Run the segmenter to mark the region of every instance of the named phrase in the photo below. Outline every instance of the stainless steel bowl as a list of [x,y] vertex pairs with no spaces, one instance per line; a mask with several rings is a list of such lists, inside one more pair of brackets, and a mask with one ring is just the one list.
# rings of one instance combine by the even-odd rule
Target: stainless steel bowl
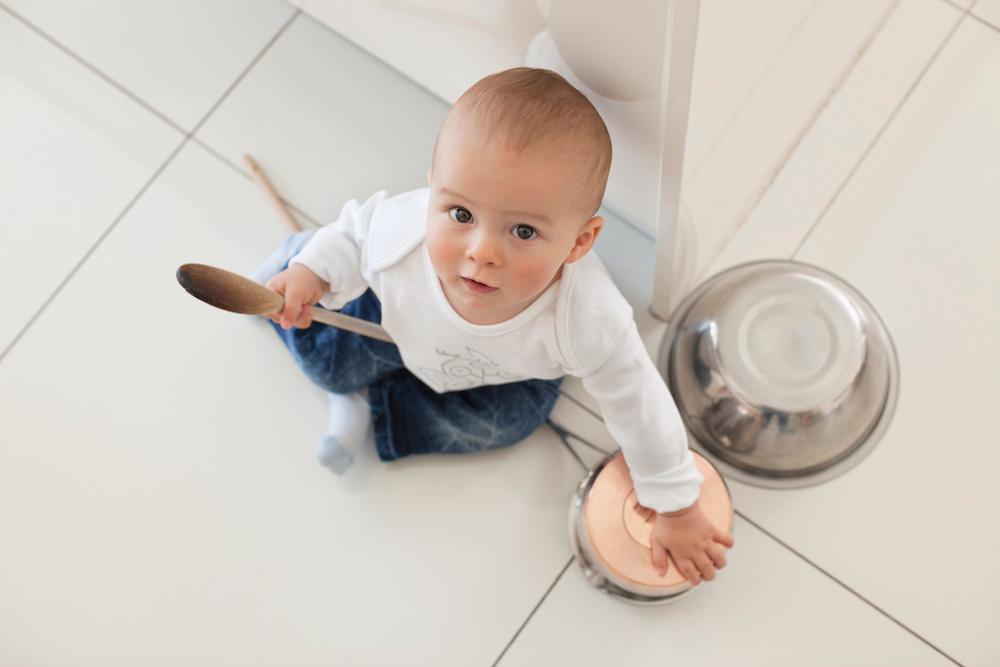
[[809,486],[837,477],[859,463],[879,441],[894,412],[899,382],[898,360],[889,332],[873,307],[849,284],[819,267],[795,261],[767,260],[737,265],[710,278],[693,290],[676,308],[660,350],[659,366],[693,440],[691,447],[711,458],[725,475],[753,485],[778,488]]

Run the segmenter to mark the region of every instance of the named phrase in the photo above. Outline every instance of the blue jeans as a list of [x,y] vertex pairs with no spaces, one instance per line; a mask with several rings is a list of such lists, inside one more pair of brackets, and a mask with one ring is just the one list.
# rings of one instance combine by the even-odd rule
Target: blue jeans
[[[522,441],[545,422],[557,399],[562,377],[551,380],[534,379],[438,394],[405,368],[396,345],[318,323],[304,329],[293,328],[286,330],[271,322],[274,328],[299,366],[311,380],[327,391],[344,394],[367,387],[377,454],[382,461],[391,461],[412,454],[441,453],[464,453],[501,448]],[[315,232],[306,229],[289,237],[253,274],[255,280],[263,284],[274,274],[284,269]],[[370,287],[363,295],[345,305],[339,312],[377,323],[381,323],[381,304]]]

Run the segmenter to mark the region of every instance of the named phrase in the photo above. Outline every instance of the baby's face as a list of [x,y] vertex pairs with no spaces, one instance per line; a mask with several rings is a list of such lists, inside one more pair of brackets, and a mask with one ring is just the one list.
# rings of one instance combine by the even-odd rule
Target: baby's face
[[[453,125],[439,139],[434,170],[428,172],[430,191],[427,232],[428,252],[448,301],[465,320],[477,324],[492,324],[505,321],[525,309],[560,276],[563,264],[578,260],[590,249],[604,221],[583,213],[586,199],[585,175],[581,161],[528,152],[517,153],[479,140],[475,132]],[[477,286],[472,280],[490,287]]]

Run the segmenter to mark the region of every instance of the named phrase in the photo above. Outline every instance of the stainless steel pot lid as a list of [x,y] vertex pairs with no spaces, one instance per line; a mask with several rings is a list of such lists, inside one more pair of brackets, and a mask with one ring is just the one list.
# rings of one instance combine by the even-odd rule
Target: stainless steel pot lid
[[795,261],[768,260],[737,265],[712,277],[693,290],[676,309],[660,351],[659,366],[698,449],[712,457],[726,476],[760,486],[790,487],[811,485],[836,477],[857,464],[877,444],[894,411],[899,379],[898,362],[889,332],[873,307],[852,286],[821,268]]
[[[668,552],[668,570],[661,578],[652,562],[651,549],[652,520],[638,509],[634,488],[623,454],[620,450],[604,458],[580,483],[570,505],[569,522],[570,540],[585,578],[593,585],[609,594],[629,602],[645,605],[671,602],[694,588],[680,573]],[[715,526],[728,533],[733,526],[733,510],[728,487],[711,462],[697,452],[691,452],[704,479],[698,499],[701,509]]]

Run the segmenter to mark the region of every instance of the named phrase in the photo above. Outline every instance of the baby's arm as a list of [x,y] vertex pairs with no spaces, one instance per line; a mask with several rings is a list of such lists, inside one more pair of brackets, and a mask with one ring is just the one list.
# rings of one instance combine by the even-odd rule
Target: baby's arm
[[281,312],[269,315],[270,319],[287,329],[293,326],[300,328],[310,327],[312,320],[312,305],[318,302],[330,309],[338,310],[348,302],[364,293],[369,284],[363,274],[365,245],[376,206],[387,194],[381,190],[363,203],[353,199],[343,206],[337,221],[316,231],[299,253],[290,260],[288,268],[270,278],[265,286],[284,296],[284,307]]
[[652,537],[651,560],[662,574],[666,569],[666,550],[670,552],[682,574],[693,584],[714,577],[714,570],[725,565],[723,545],[733,546],[732,537],[715,529],[702,512],[697,502],[703,477],[697,468],[687,442],[687,435],[676,406],[666,385],[649,356],[634,323],[630,322],[619,341],[614,344],[609,357],[594,370],[581,376],[584,386],[598,401],[608,429],[622,450],[639,503],[657,514]]

